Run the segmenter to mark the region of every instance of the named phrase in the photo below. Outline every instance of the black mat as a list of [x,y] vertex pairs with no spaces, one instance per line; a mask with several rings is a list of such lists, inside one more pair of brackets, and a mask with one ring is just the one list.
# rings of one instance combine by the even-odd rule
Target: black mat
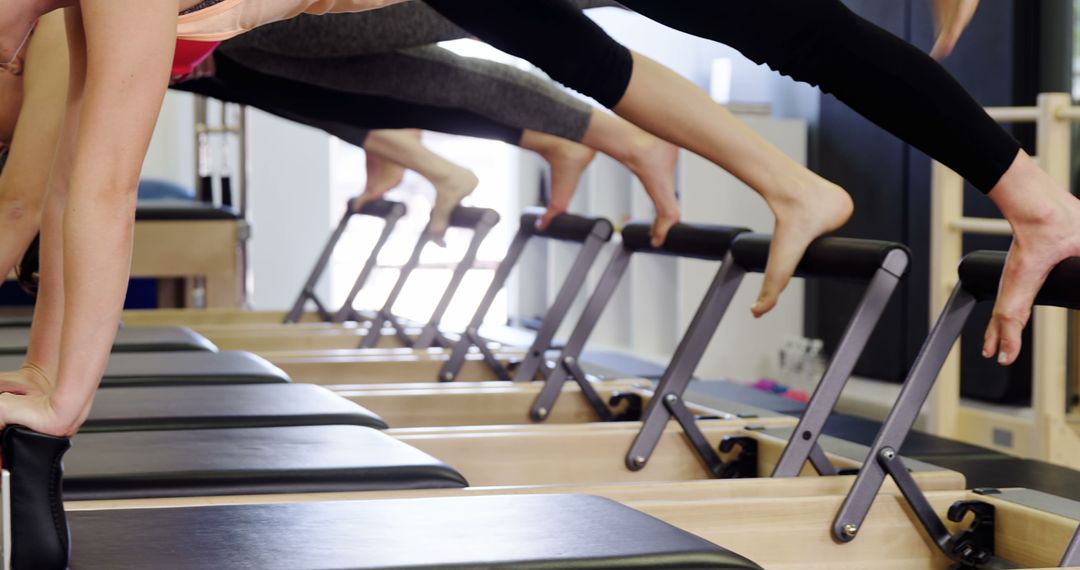
[[387,429],[385,421],[374,413],[320,386],[288,383],[256,385],[225,385],[143,388],[116,388],[99,391],[88,419],[81,429],[82,433],[102,432],[296,426],[315,425],[351,425]]
[[180,200],[165,199],[139,201],[135,218],[139,221],[196,221],[219,220],[238,220],[242,218],[238,211],[230,207],[222,206],[200,202]]
[[[208,351],[217,352],[216,346],[207,339],[191,330],[183,327],[123,327],[118,331],[113,347],[113,353],[132,352]],[[0,355],[20,355],[26,353],[29,337],[29,328],[11,327],[0,327]]]
[[333,492],[443,488],[458,488],[468,484],[458,472],[434,458],[375,429],[351,426],[317,426],[232,429],[78,434],[65,459],[64,495],[67,500],[199,496],[278,493]]
[[265,570],[369,569],[485,569],[544,570],[567,569],[688,569],[749,570],[761,568],[742,557],[649,516],[604,498],[570,495],[526,495],[349,502],[72,512],[69,516],[73,541],[73,570],[152,568],[156,570],[247,568]]

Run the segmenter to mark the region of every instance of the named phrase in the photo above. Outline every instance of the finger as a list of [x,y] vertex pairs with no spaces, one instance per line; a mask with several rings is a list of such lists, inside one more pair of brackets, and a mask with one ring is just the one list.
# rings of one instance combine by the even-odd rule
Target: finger
[[992,318],[988,324],[984,334],[984,341],[982,351],[982,356],[987,359],[996,357],[1000,339],[999,325],[996,318]]
[[560,210],[550,205],[548,208],[536,223],[536,229],[540,231],[546,231],[555,218],[562,213]]
[[666,241],[668,234],[673,226],[677,223],[677,219],[673,220],[658,216],[651,227],[651,244],[654,249],[662,247]]
[[999,338],[997,362],[1003,366],[1010,366],[1016,361],[1020,353],[1022,342],[1022,335],[1026,320],[1022,320],[1003,316],[994,318],[997,324]]

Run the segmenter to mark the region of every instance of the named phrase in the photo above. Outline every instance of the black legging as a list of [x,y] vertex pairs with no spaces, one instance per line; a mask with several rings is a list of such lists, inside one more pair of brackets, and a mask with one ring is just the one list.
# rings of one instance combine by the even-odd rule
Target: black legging
[[388,129],[417,128],[502,141],[511,144],[519,144],[522,130],[464,110],[419,104],[386,97],[351,93],[328,89],[257,72],[238,64],[222,54],[215,53],[216,74],[213,78],[193,80],[172,87],[179,90],[191,92],[230,102],[248,105],[296,122],[321,129],[348,142],[363,147],[369,129]]
[[[619,0],[624,6],[666,25],[731,46],[754,61],[830,93],[867,118],[959,173],[983,192],[989,192],[1012,163],[1020,149],[1019,144],[993,120],[939,64],[908,43],[854,14],[838,0]],[[424,0],[444,16],[495,47],[531,61],[560,82],[593,97],[606,106],[615,107],[626,91],[632,71],[631,53],[565,0],[531,0],[513,3],[506,0]],[[552,30],[558,30],[558,41],[551,40]]]

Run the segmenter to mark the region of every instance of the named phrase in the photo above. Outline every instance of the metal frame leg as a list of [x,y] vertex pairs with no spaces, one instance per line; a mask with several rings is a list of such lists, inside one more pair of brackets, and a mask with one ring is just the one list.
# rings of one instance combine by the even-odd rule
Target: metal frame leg
[[626,466],[634,472],[645,467],[662,434],[672,414],[662,402],[667,395],[674,395],[681,399],[719,323],[723,317],[745,274],[745,270],[734,263],[732,256],[729,252],[679,345],[656,390],[654,397],[650,402],[644,416],[641,429],[637,435],[626,457]]
[[[565,363],[567,358],[579,359],[586,342],[591,335],[626,272],[633,252],[618,246],[585,307],[566,344],[558,357],[558,362]],[[569,370],[558,365],[547,377],[543,387],[531,406],[530,417],[535,421],[544,421],[554,407],[565,383],[569,378]]]
[[938,373],[962,330],[976,303],[974,297],[958,285],[954,290],[941,315],[931,331],[920,352],[896,401],[871,447],[866,460],[837,515],[832,528],[833,535],[838,541],[847,542],[855,538],[886,476],[886,471],[876,459],[887,449],[899,450],[904,440],[912,428],[920,410],[934,385]]
[[1061,567],[1073,567],[1080,566],[1080,528],[1079,526],[1077,532],[1074,534],[1067,547],[1058,566]]
[[453,347],[449,357],[440,370],[438,378],[444,382],[454,381],[460,372],[471,346],[477,346],[483,354],[488,365],[500,380],[510,380],[510,374],[487,348],[486,344],[480,336],[479,329],[497,296],[505,285],[512,271],[516,266],[533,233],[530,228],[519,228],[503,260],[498,267],[492,280],[463,335]]
[[[429,240],[429,234],[426,229],[420,235],[411,255],[405,265],[401,268],[398,279],[376,317],[372,323],[368,333],[360,343],[360,348],[376,348],[382,335],[383,325],[395,322],[392,311],[393,307],[405,286],[411,274],[419,264],[421,255]],[[411,346],[411,339],[404,345]]]
[[315,294],[315,287],[324,272],[335,249],[347,227],[354,213],[347,210],[324,247],[315,265],[304,284],[293,306],[284,319],[283,324],[291,324],[299,322],[302,316],[308,300],[314,301],[321,318],[325,321],[331,321],[332,317]]
[[419,349],[426,349],[437,345],[441,347],[444,340],[439,327],[443,317],[467,272],[473,268],[479,250],[484,240],[495,225],[486,223],[474,227],[473,236],[467,251],[455,268],[451,278],[428,322],[413,342],[413,347]]
[[538,374],[544,374],[545,378],[552,374],[545,372],[544,353],[550,348],[554,337],[586,280],[588,273],[594,264],[597,257],[607,241],[594,234],[589,236],[582,244],[580,250],[555,299],[548,309],[534,340],[525,357],[516,370],[513,378],[514,382],[529,382],[537,378]]
[[358,314],[353,308],[353,304],[360,291],[366,284],[378,261],[378,257],[394,230],[401,216],[397,214],[386,217],[383,229],[378,238],[346,299],[331,320],[336,323],[342,323],[351,320],[358,320]]
[[810,456],[829,416],[832,412],[864,348],[877,325],[906,268],[908,256],[905,252],[895,251],[890,253],[868,285],[859,305],[851,318],[835,353],[814,392],[800,421],[772,473],[772,477],[797,477]]

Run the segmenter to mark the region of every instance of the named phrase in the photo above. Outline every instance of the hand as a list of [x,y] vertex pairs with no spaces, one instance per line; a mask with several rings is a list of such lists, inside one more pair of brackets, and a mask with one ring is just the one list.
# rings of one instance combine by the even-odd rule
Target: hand
[[0,372],[0,394],[33,395],[43,395],[51,392],[51,383],[41,369],[31,364],[26,364],[18,370],[10,372]]
[[941,60],[950,55],[961,36],[973,17],[979,4],[979,0],[931,0],[934,13],[937,38],[934,46],[930,54],[934,59]]
[[18,425],[23,426],[39,433],[59,437],[70,437],[75,434],[87,415],[89,408],[76,417],[67,417],[56,409],[51,395],[42,394],[26,395],[18,395],[10,393],[0,394],[0,426]]

